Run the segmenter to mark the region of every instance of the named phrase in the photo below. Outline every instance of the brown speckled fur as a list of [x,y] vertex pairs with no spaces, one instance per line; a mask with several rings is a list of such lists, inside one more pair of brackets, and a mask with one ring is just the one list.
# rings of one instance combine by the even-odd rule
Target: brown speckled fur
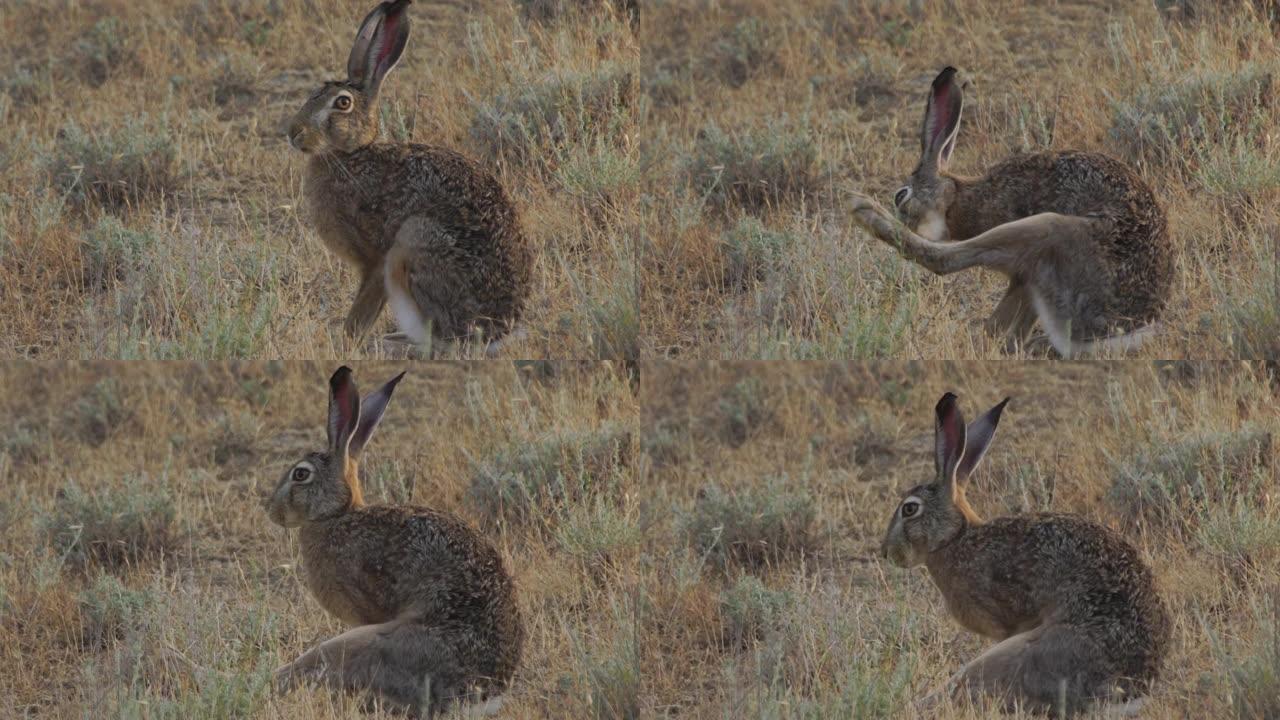
[[286,471],[266,505],[270,517],[278,525],[299,528],[303,575],[307,588],[326,611],[354,628],[317,646],[276,671],[276,686],[284,691],[304,682],[322,683],[341,690],[369,693],[391,707],[430,716],[460,701],[477,702],[496,697],[509,687],[521,656],[525,635],[512,578],[497,550],[480,533],[455,516],[424,507],[363,505],[357,461],[401,377],[396,377],[361,403],[348,368],[342,367],[331,378],[329,450],[309,453]]
[[1153,574],[1133,547],[1115,532],[1079,517],[1066,514],[1037,514],[1003,518],[964,527],[957,537],[926,556],[926,568],[943,595],[950,615],[969,630],[998,641],[1049,622],[1071,625],[1098,642],[1099,651],[1090,670],[1094,687],[1117,681],[1131,691],[1144,692],[1159,673],[1160,664],[1169,647],[1171,629],[1167,612],[1155,589]]
[[[403,330],[418,342],[425,342],[425,326],[429,323],[434,339],[453,340],[480,332],[486,341],[497,340],[512,329],[523,312],[530,290],[532,256],[515,208],[495,178],[476,163],[449,149],[425,145],[378,142],[378,97],[383,80],[397,62],[409,38],[408,0],[388,0],[375,8],[360,27],[348,64],[348,79],[324,83],[298,110],[287,131],[290,145],[309,155],[303,184],[307,213],[324,245],[360,271],[360,288],[344,325],[348,335],[364,337],[393,292],[410,299],[396,314]],[[402,312],[414,306],[415,327],[404,327]]]
[[[479,328],[487,339],[499,338],[521,314],[531,283],[531,253],[512,205],[498,182],[469,159],[446,148],[415,144],[372,143],[349,153],[333,150],[310,158],[304,182],[310,216],[325,245],[365,272],[380,269],[405,223],[411,217],[427,218],[439,231],[438,239],[421,232],[402,240],[409,256],[422,261],[410,271],[409,282],[428,294],[438,288],[449,290],[438,302],[443,314],[423,308],[434,319],[449,318],[449,324],[436,323],[434,334],[442,340],[464,336]],[[440,276],[448,282],[432,283],[427,273]]]
[[1159,674],[1171,641],[1171,623],[1166,606],[1157,593],[1154,576],[1137,551],[1114,531],[1074,515],[1044,513],[982,521],[964,498],[967,479],[988,448],[1005,403],[1001,403],[966,429],[953,395],[948,392],[938,404],[936,433],[938,450],[937,479],[906,491],[892,518],[882,548],[884,556],[904,568],[923,564],[943,596],[948,611],[965,629],[1000,642],[967,665],[953,680],[949,692],[996,699],[999,704],[1074,713],[1101,701],[1135,698],[1148,691]]
[[1062,356],[1092,355],[1108,349],[1128,352],[1154,333],[1171,292],[1174,264],[1165,212],[1146,183],[1128,166],[1103,154],[1073,151],[1018,154],[994,166],[984,176],[969,178],[947,172],[961,124],[963,93],[955,68],[947,67],[936,77],[928,97],[921,134],[921,159],[903,187],[894,194],[896,218],[863,194],[850,193],[850,207],[856,220],[875,237],[932,272],[944,275],[980,266],[1007,276],[1009,289],[985,324],[989,332],[1005,339],[1010,350],[1028,346],[1037,320],[1053,348]]
[[1111,331],[1127,332],[1154,321],[1165,308],[1173,278],[1172,252],[1165,213],[1147,184],[1129,167],[1116,159],[1098,153],[1069,151],[1017,154],[992,167],[980,179],[946,175],[956,183],[955,199],[945,214],[952,240],[965,240],[1007,222],[1046,212],[1099,219],[1092,254],[1101,260],[1095,267],[1100,276],[1090,289],[1099,291],[1082,299],[1090,306],[1077,312],[1079,316],[1105,320],[1099,327],[1077,327],[1080,337],[1104,335]]

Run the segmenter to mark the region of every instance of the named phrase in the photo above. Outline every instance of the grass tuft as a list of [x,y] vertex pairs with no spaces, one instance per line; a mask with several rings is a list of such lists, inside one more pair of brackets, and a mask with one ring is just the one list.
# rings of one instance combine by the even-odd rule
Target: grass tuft
[[714,485],[701,490],[694,506],[679,519],[679,531],[696,551],[713,560],[723,568],[734,562],[750,568],[758,568],[803,554],[811,548],[810,529],[817,513],[813,499],[807,492],[788,490],[782,480],[775,480],[762,488],[731,492]]
[[471,139],[489,160],[503,160],[519,165],[528,165],[554,154],[556,150],[596,138],[615,138],[627,125],[626,110],[632,101],[634,85],[630,71],[621,66],[606,64],[588,72],[568,71],[550,75],[536,82],[515,85],[485,101],[477,102],[470,130]]
[[743,575],[731,586],[720,592],[719,600],[725,639],[731,646],[744,647],[755,641],[763,640],[767,633],[776,630],[784,614],[795,601],[789,592],[770,589],[758,578],[753,575]]
[[54,554],[79,567],[92,561],[111,568],[138,563],[144,559],[162,554],[173,547],[177,537],[174,502],[162,483],[149,483],[133,478],[122,487],[101,491],[87,491],[74,482],[61,489],[51,509],[37,514],[36,526],[46,545]]
[[42,165],[52,187],[80,206],[96,203],[114,211],[134,206],[144,200],[169,194],[176,188],[175,166],[176,146],[166,129],[149,127],[143,119],[129,118],[121,128],[90,133],[73,124],[62,130],[54,148],[43,157]]
[[1113,483],[1109,491],[1109,502],[1128,522],[1140,519],[1162,526],[1191,526],[1204,509],[1241,497],[1254,498],[1268,486],[1272,439],[1268,430],[1246,428],[1236,431],[1201,433],[1185,437],[1179,441],[1150,448],[1147,452],[1116,465]]
[[522,523],[538,520],[551,524],[584,498],[609,495],[615,490],[621,470],[631,462],[631,433],[621,426],[606,424],[597,429],[586,431],[555,431],[534,441],[514,443],[474,467],[469,493],[472,504],[488,522],[496,523],[500,520]]
[[95,225],[81,235],[84,281],[87,286],[103,289],[118,281],[125,281],[134,273],[145,272],[148,258],[159,241],[150,231],[129,229],[119,218],[112,215],[103,215]]
[[814,194],[818,189],[817,147],[808,130],[773,126],[760,130],[741,133],[726,133],[714,124],[701,131],[694,146],[680,164],[680,175],[684,183],[714,206],[722,209],[735,205],[753,213]]
[[82,645],[92,648],[105,648],[110,641],[122,639],[125,633],[139,622],[144,612],[154,600],[146,590],[131,590],[123,584],[120,579],[108,573],[99,573],[95,578],[92,585],[79,593],[78,598],[82,621]]
[[1241,136],[1252,137],[1255,123],[1263,116],[1259,111],[1274,102],[1274,69],[1256,64],[1248,64],[1235,71],[1227,72],[1202,71],[1171,83],[1166,82],[1144,88],[1132,98],[1114,102],[1112,121],[1108,136],[1111,143],[1127,160],[1159,166],[1181,165],[1206,146],[1222,143]]

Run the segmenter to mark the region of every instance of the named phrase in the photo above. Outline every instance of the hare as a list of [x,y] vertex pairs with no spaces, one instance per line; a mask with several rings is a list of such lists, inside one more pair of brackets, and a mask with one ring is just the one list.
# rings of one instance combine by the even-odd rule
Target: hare
[[990,333],[1007,340],[1010,349],[1028,343],[1037,318],[1055,351],[1064,357],[1131,351],[1156,331],[1156,320],[1167,303],[1174,270],[1165,212],[1142,179],[1124,163],[1101,154],[1074,151],[1021,154],[1008,158],[977,179],[948,174],[947,169],[960,124],[964,98],[955,67],[947,67],[935,77],[925,108],[919,165],[893,197],[900,223],[869,198],[854,192],[852,202],[855,219],[876,237],[939,276],[979,265],[1007,275],[1009,287],[985,325]]
[[307,454],[285,472],[266,504],[271,521],[286,528],[298,528],[305,583],[323,609],[354,628],[322,643],[276,671],[276,686],[282,693],[305,681],[353,692],[367,691],[393,708],[428,717],[462,700],[472,709],[495,710],[517,667],[525,635],[511,577],[496,549],[459,518],[429,508],[364,505],[357,463],[404,372],[361,402],[349,367],[339,368],[330,379],[327,450]]
[[1131,711],[1141,704],[1141,696],[1156,678],[1170,643],[1170,621],[1165,605],[1157,593],[1151,571],[1134,548],[1113,531],[1073,515],[1048,513],[981,521],[965,499],[965,485],[992,440],[1007,398],[966,428],[954,394],[946,393],[936,405],[935,480],[907,491],[894,513],[880,551],[885,558],[904,569],[924,564],[942,595],[949,613],[965,628],[999,642],[965,666],[949,683],[947,692],[975,699],[987,695],[1007,710],[1016,706],[1070,714],[1102,700],[1109,710]]
[[304,196],[312,224],[327,248],[360,271],[360,286],[344,325],[347,335],[362,339],[388,301],[403,338],[420,345],[430,338],[449,341],[481,334],[491,354],[520,317],[531,285],[531,254],[514,207],[495,178],[466,157],[442,147],[378,142],[378,94],[384,80],[400,58],[408,41],[410,21],[405,11],[412,0],[390,0],[377,6],[362,22],[349,57],[347,79],[327,82],[316,90],[292,119],[287,136],[290,146],[310,156],[304,174]]

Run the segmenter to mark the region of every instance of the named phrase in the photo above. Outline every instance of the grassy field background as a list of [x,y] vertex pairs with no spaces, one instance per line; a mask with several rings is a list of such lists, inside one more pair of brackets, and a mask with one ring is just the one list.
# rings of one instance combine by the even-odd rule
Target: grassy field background
[[1169,212],[1177,269],[1162,337],[1139,352],[1141,356],[1218,358],[1280,356],[1280,222],[1280,108],[1276,101],[1278,53],[1275,2],[1065,0],[1060,2],[872,0],[667,0],[647,4],[642,45],[642,85],[654,107],[644,128],[658,164],[651,192],[671,218],[642,246],[642,337],[648,354],[682,358],[822,358],[845,357],[963,358],[1003,356],[1003,343],[986,337],[978,323],[992,311],[1006,283],[994,273],[971,271],[939,279],[861,233],[841,206],[848,189],[867,191],[886,205],[918,160],[920,123],[928,84],[944,65],[958,66],[972,82],[951,170],[972,175],[1016,151],[1086,149],[1118,156],[1137,167]]
[[[90,0],[7,0],[0,8],[0,203],[0,355],[39,358],[305,358],[387,354],[373,342],[356,346],[343,337],[341,323],[355,294],[356,275],[321,246],[299,211],[303,157],[284,143],[284,124],[323,80],[345,78],[346,59],[358,24],[373,4],[370,0]],[[638,333],[635,239],[642,230],[634,206],[640,102],[635,90],[637,48],[626,17],[610,11],[555,13],[555,3],[528,3],[542,21],[526,22],[521,5],[494,0],[415,3],[411,44],[381,94],[383,138],[448,145],[490,166],[517,205],[537,256],[525,322],[528,338],[512,345],[509,357],[615,358],[637,354]],[[385,312],[376,332],[391,332],[393,322]],[[443,348],[444,357],[478,350]]]
[[907,572],[880,561],[877,550],[903,490],[933,478],[933,406],[944,391],[956,391],[969,418],[1012,395],[990,454],[970,484],[970,504],[985,518],[1040,509],[1076,513],[1119,530],[1151,564],[1174,617],[1175,640],[1161,681],[1143,718],[1271,718],[1280,712],[1280,510],[1277,506],[1277,387],[1254,368],[1236,365],[957,363],[862,364],[664,364],[646,369],[641,424],[647,463],[640,484],[663,511],[650,536],[674,545],[647,582],[651,624],[641,646],[654,649],[646,686],[667,716],[781,718],[988,717],[981,709],[950,706],[934,714],[914,714],[905,703],[934,689],[991,643],[968,633],[952,620],[923,568]]
[[[271,524],[260,504],[287,468],[307,451],[323,448],[329,365],[38,364],[0,368],[3,413],[12,423],[0,446],[0,598],[0,718],[359,718],[359,704],[314,691],[274,699],[268,691],[271,670],[343,629],[311,599],[297,572],[297,536]],[[621,648],[629,633],[628,583],[616,581],[609,554],[638,540],[632,473],[638,411],[630,381],[606,365],[514,368],[508,363],[412,364],[361,464],[368,502],[414,502],[461,513],[499,547],[515,576],[529,637],[517,689],[507,698],[506,717],[582,717],[590,714],[591,685],[630,671]],[[354,364],[358,384],[369,391],[405,364]],[[558,513],[551,498],[575,498]]]
[[[939,684],[987,644],[952,622],[924,571],[902,571],[882,563],[875,553],[900,491],[931,476],[932,405],[944,390],[956,390],[969,414],[1012,394],[998,438],[972,486],[971,501],[984,517],[1042,509],[1076,512],[1120,530],[1151,563],[1174,616],[1174,647],[1146,717],[1264,718],[1280,713],[1280,509],[1276,504],[1280,389],[1259,367],[1240,364],[873,363],[871,364],[646,364],[637,380],[606,364],[413,363],[364,461],[369,502],[413,502],[457,512],[491,538],[511,563],[531,639],[502,717],[911,718],[908,702]],[[0,717],[358,718],[358,705],[317,690],[273,698],[267,685],[271,669],[342,629],[307,594],[298,573],[296,538],[268,522],[259,501],[295,458],[322,443],[327,364],[40,364],[0,368],[0,415],[9,420],[0,451]],[[404,363],[355,363],[356,378],[366,389],[403,368]],[[939,717],[982,717],[982,710],[949,706]]]

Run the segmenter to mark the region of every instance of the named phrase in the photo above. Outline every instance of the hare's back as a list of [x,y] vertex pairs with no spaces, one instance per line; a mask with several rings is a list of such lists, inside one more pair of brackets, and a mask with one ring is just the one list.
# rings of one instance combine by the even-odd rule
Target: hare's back
[[1062,151],[1019,154],[1011,157],[991,168],[981,184],[990,186],[983,190],[1018,206],[1015,212],[1018,218],[1048,212],[1067,215],[1113,217],[1124,214],[1139,216],[1154,215],[1163,216],[1163,211],[1150,188],[1135,171],[1123,162],[1103,154],[1083,151]]
[[1148,612],[1155,597],[1154,581],[1150,570],[1135,548],[1113,530],[1074,515],[1046,513],[998,519],[980,527],[975,542],[989,544],[997,562],[1009,568],[1016,568],[1019,581],[1030,587],[1051,606],[1058,607],[1066,614],[1092,618],[1132,618],[1135,614]]
[[1096,237],[1096,251],[1104,261],[1106,287],[1100,289],[1109,323],[1127,331],[1154,320],[1165,307],[1172,283],[1173,261],[1166,216],[1153,191],[1132,168],[1120,161],[1099,153],[1069,151],[1015,156],[991,170],[984,183],[986,195],[1003,198],[1003,208],[1010,219],[1048,213],[1099,218],[1103,231]]

